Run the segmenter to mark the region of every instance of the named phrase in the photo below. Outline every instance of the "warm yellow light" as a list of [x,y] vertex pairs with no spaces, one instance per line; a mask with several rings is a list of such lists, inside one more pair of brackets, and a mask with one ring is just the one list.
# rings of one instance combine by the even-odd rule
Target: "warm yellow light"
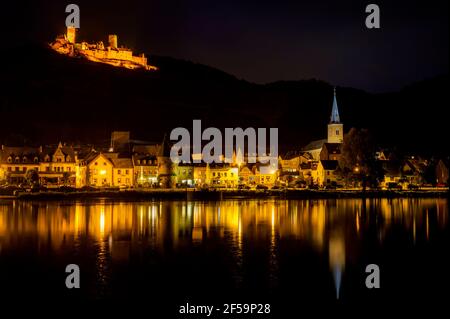
[[100,175],[106,175],[106,170],[101,170],[100,173]]

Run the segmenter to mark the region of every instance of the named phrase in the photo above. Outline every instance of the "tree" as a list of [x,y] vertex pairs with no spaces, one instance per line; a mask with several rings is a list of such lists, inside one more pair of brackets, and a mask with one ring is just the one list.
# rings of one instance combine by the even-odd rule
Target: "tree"
[[342,174],[347,181],[352,180],[361,180],[364,191],[368,183],[369,185],[376,186],[382,176],[382,168],[376,160],[376,148],[373,137],[367,129],[360,129],[352,128],[344,137],[344,139],[339,164]]
[[32,186],[34,185],[38,185],[39,183],[39,175],[36,169],[31,169],[27,171],[25,177],[27,183]]

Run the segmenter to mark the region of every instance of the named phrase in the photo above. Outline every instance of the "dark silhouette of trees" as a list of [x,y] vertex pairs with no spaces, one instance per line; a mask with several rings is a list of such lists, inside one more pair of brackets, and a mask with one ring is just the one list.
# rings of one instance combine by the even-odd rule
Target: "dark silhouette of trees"
[[344,137],[341,157],[339,161],[339,166],[342,174],[347,183],[352,180],[361,182],[364,190],[368,185],[373,186],[377,186],[382,176],[382,170],[381,166],[376,159],[376,145],[373,137],[367,129],[362,129],[352,128]]
[[39,183],[39,175],[36,169],[31,169],[26,172],[25,179],[27,183],[28,184],[32,186],[34,185],[38,185]]

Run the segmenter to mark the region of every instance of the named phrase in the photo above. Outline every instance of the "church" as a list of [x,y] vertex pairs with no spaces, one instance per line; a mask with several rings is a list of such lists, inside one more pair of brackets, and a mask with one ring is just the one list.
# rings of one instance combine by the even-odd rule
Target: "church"
[[324,139],[313,141],[302,150],[311,157],[313,162],[318,163],[315,165],[316,169],[315,174],[311,174],[312,178],[312,182],[320,187],[327,187],[331,186],[335,187],[340,184],[341,177],[336,173],[339,166],[338,162],[341,156],[341,150],[343,142],[344,132],[343,124],[341,121],[338,108],[336,93],[336,88],[334,88],[333,101],[330,120],[327,126],[327,139]]
[[336,88],[334,88],[334,92],[332,108],[330,119],[327,129],[327,139],[322,139],[313,141],[303,148],[303,151],[309,153],[314,161],[333,160],[339,160],[341,153],[341,147],[343,142],[344,132],[343,123],[341,122],[338,107],[336,93]]

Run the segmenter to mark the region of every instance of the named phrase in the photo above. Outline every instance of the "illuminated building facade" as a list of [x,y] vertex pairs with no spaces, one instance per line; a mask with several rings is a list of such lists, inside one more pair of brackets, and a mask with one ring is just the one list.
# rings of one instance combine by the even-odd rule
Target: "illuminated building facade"
[[71,146],[64,145],[60,142],[57,146],[35,147],[14,147],[2,145],[0,153],[0,181],[3,183],[17,185],[24,183],[33,178],[31,172],[36,172],[38,177],[34,182],[49,187],[59,185],[75,186],[75,178],[77,163],[77,151]]
[[112,34],[108,36],[108,44],[106,47],[102,41],[92,44],[83,41],[78,43],[76,41],[76,29],[73,27],[68,27],[65,35],[59,36],[49,46],[58,53],[74,57],[80,57],[95,62],[103,63],[118,67],[122,67],[132,69],[157,70],[157,67],[148,64],[147,59],[143,53],[135,57],[132,50],[127,48],[118,46],[118,36]]

